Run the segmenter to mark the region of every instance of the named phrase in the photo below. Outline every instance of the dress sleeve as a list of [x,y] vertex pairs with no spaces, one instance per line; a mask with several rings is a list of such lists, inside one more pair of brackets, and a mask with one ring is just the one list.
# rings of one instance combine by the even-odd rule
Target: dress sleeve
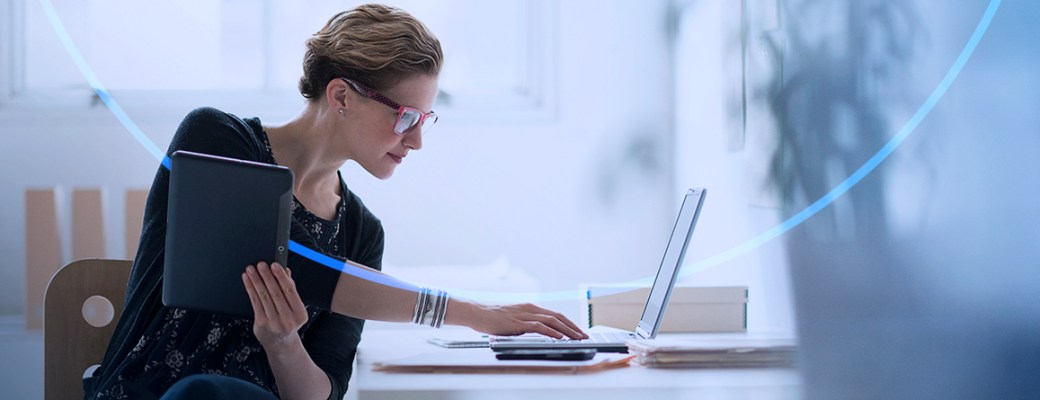
[[383,253],[384,251],[384,231],[382,225],[377,220],[373,227],[374,234],[371,240],[368,241],[362,257],[360,257],[360,263],[368,267],[381,271]]
[[303,338],[303,345],[316,365],[326,373],[329,378],[332,389],[329,399],[342,399],[346,393],[349,380],[352,374],[352,365],[355,358],[365,320],[344,316],[330,312],[326,312],[316,319]]
[[[384,247],[384,232],[381,222],[373,215],[351,194],[352,201],[357,202],[356,208],[348,211],[346,220],[350,222],[342,227],[346,242],[344,246],[348,249],[346,256],[352,261],[380,271]],[[294,252],[290,252],[288,262],[303,302],[307,305],[331,311],[331,299],[339,279],[340,271],[314,261]],[[305,247],[316,250],[320,249],[306,228],[294,221],[290,236],[292,240]],[[340,263],[347,262],[344,258],[326,255]]]
[[[364,320],[328,312],[321,315],[307,331],[303,338],[303,343],[312,359],[329,377],[332,388],[330,399],[341,399],[345,395],[352,372],[352,367],[364,325]],[[380,270],[384,247],[384,232],[380,221],[362,208],[361,217],[352,221],[362,225],[353,226],[358,235],[351,238],[351,257],[363,265]]]

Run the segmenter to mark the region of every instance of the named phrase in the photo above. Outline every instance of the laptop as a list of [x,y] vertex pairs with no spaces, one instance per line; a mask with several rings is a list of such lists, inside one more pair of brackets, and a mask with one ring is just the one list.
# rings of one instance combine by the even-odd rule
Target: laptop
[[252,307],[241,279],[247,265],[255,265],[258,261],[275,262],[286,265],[291,217],[290,210],[293,176],[290,170],[285,167],[177,150],[171,157],[171,164],[162,302],[168,307],[184,308],[244,317],[252,317]]
[[489,341],[492,350],[497,351],[516,349],[569,349],[592,348],[602,352],[627,352],[626,341],[631,340],[656,338],[672,291],[684,258],[693,231],[698,219],[706,194],[706,188],[689,189],[685,196],[662,260],[640,320],[635,328],[634,332],[589,333],[590,338],[582,340],[556,339],[544,336],[493,336]]

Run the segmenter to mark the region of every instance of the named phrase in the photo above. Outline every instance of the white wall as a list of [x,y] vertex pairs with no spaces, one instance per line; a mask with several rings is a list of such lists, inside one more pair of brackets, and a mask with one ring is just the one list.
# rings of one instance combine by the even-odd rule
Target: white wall
[[[624,2],[605,7],[595,1],[570,1],[549,4],[558,9],[555,46],[556,109],[548,117],[532,121],[482,122],[464,117],[443,120],[424,140],[424,150],[411,156],[390,181],[377,181],[350,163],[345,169],[348,183],[383,220],[387,232],[386,263],[396,265],[487,264],[504,255],[513,267],[524,269],[540,281],[541,290],[576,289],[580,281],[610,282],[642,277],[653,273],[673,216],[675,202],[671,192],[669,66],[665,25],[666,2]],[[24,293],[24,189],[36,187],[107,187],[106,234],[110,240],[107,257],[122,257],[122,190],[149,186],[158,164],[102,106],[84,112],[78,108],[23,108],[0,106],[0,119],[6,145],[0,151],[1,184],[7,189],[0,193],[0,242],[10,256],[0,271],[0,313],[20,313]],[[178,121],[191,107],[150,109],[124,103],[130,115],[154,141],[164,148]],[[218,106],[247,117],[258,113],[235,101],[200,98],[183,104]],[[642,169],[625,158],[626,151],[641,140],[648,144],[652,169]],[[297,108],[276,112],[259,112],[264,121],[275,122],[293,116]]]
[[[731,118],[730,102],[739,88],[740,2],[712,1],[690,3],[681,9],[676,46],[675,101],[676,108],[675,193],[689,187],[700,186],[708,188],[708,197],[689,254],[693,263],[724,253],[756,237],[780,222],[778,209],[755,204],[765,204],[757,190],[765,179],[761,166],[766,155],[757,151],[763,139],[753,131],[766,124],[750,124],[743,148],[734,149],[730,144],[733,135],[739,135],[740,124]],[[748,329],[793,333],[795,327],[783,240],[775,239],[737,256],[707,267],[680,282],[695,285],[736,285],[749,287]]]

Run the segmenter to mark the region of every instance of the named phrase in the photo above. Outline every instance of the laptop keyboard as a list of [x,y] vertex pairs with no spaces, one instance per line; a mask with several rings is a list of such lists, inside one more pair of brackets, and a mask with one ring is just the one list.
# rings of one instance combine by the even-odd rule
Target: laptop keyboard
[[605,333],[589,333],[589,339],[577,340],[563,338],[565,339],[553,339],[553,342],[561,342],[565,343],[572,342],[585,342],[608,343],[623,343],[629,340],[632,340],[637,338],[634,334],[625,332],[609,332]]

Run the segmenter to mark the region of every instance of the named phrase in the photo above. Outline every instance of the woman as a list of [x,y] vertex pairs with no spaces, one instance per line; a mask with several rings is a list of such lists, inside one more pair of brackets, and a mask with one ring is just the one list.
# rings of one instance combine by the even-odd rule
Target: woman
[[[444,292],[418,288],[382,275],[391,285],[384,285],[331,269],[293,253],[288,262],[293,269],[262,263],[246,266],[242,278],[255,312],[252,320],[166,307],[160,303],[169,171],[160,167],[149,194],[142,237],[129,282],[127,305],[101,365],[85,385],[87,398],[343,398],[364,319],[418,323],[437,327],[446,324],[467,326],[481,332],[502,335],[536,332],[555,337],[586,338],[585,334],[563,315],[528,304],[496,307],[451,298]],[[344,261],[348,267],[379,274],[383,247],[382,224],[345,185],[338,171],[347,160],[354,160],[376,178],[388,179],[409,153],[422,148],[422,136],[437,119],[432,109],[442,57],[439,41],[418,21],[402,10],[378,5],[364,5],[337,15],[308,41],[300,90],[308,102],[300,115],[284,125],[263,125],[257,118],[243,119],[208,107],[189,113],[178,129],[167,152],[186,150],[287,166],[294,172],[292,241]]]

